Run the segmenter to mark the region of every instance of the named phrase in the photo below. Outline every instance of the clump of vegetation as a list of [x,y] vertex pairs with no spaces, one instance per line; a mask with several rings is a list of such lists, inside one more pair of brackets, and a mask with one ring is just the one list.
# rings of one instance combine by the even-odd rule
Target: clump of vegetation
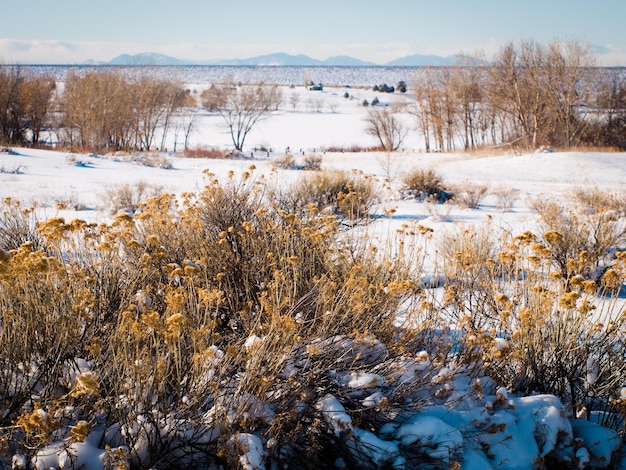
[[23,243],[31,243],[39,249],[42,245],[41,238],[36,230],[38,221],[35,208],[25,206],[19,201],[7,197],[2,203],[2,207],[0,213],[0,250],[8,253],[12,250],[19,248]]
[[163,169],[172,169],[173,167],[171,161],[167,159],[167,157],[158,153],[147,152],[145,153],[140,153],[134,156],[133,159],[134,162],[140,165]]
[[138,209],[141,203],[145,202],[148,198],[156,196],[162,192],[162,187],[141,180],[133,184],[127,183],[114,186],[108,189],[103,196],[105,206],[109,208],[110,213],[115,214],[121,211],[133,214]]
[[318,154],[306,154],[303,159],[303,169],[308,170],[313,170],[317,171],[321,169],[322,156]]
[[286,153],[279,157],[278,157],[273,161],[277,168],[284,169],[295,169],[297,165],[296,166],[296,161],[294,156],[290,153]]
[[553,201],[537,198],[531,202],[539,217],[540,234],[539,239],[548,249],[546,255],[567,280],[579,275],[587,279],[599,279],[615,258],[615,252],[626,249],[626,227],[623,222],[625,204],[623,195],[595,190],[589,191],[578,190],[575,195],[581,205],[580,209],[568,209]]
[[513,188],[501,186],[493,189],[492,193],[496,198],[496,209],[503,211],[511,211],[519,195],[519,191]]
[[373,207],[377,200],[374,179],[358,172],[332,171],[328,170],[308,173],[290,188],[273,191],[273,202],[279,208],[291,213],[306,214],[311,211],[332,214],[348,221],[356,222],[368,218]]
[[183,156],[187,158],[197,158],[218,159],[222,159],[227,158],[228,152],[224,150],[215,148],[208,148],[196,147],[194,148],[186,148],[184,151]]
[[[394,346],[415,336],[397,336],[397,314],[415,294],[416,285],[412,280],[413,263],[391,262],[369,248],[339,244],[337,218],[319,211],[304,218],[263,204],[263,186],[248,173],[222,184],[213,179],[201,194],[188,196],[180,207],[170,195],[161,195],[142,204],[135,215],[121,214],[110,224],[97,225],[54,218],[36,226],[46,251],[28,241],[0,254],[0,303],[2,344],[0,378],[2,416],[0,434],[13,453],[35,460],[51,439],[66,439],[68,445],[106,429],[107,458],[135,466],[169,466],[191,461],[196,465],[236,465],[243,449],[231,444],[234,437],[263,430],[277,443],[267,456],[273,460],[320,464],[328,460],[328,426],[315,405],[342,382],[328,377],[328,371],[352,368],[367,372],[383,371],[404,348]],[[366,421],[373,418],[355,397],[350,405]]]
[[455,187],[454,192],[455,201],[463,207],[471,209],[477,209],[479,205],[489,193],[489,184],[480,184],[467,181],[462,184]]
[[396,91],[395,90],[394,86],[386,85],[388,84],[384,83],[382,84],[373,86],[372,91],[378,92],[389,93],[393,93]]
[[427,200],[427,201],[444,202],[452,198],[452,194],[445,190],[442,176],[433,169],[424,169],[418,168],[408,172],[402,176],[403,187],[402,190],[404,194],[422,201]]
[[[590,413],[596,413],[606,425],[615,426],[617,417],[607,411],[615,405],[615,385],[623,380],[626,368],[619,358],[626,350],[626,345],[618,332],[623,326],[624,318],[617,303],[626,272],[624,252],[619,252],[599,280],[586,280],[583,276],[563,271],[554,257],[554,248],[551,244],[552,235],[543,239],[530,231],[509,239],[495,240],[491,226],[477,230],[467,226],[445,238],[442,244],[442,269],[448,279],[441,307],[452,323],[452,329],[461,333],[458,346],[463,362],[485,371],[510,390],[524,394],[535,392],[555,394],[574,414],[583,409]],[[571,261],[575,262],[581,257],[579,252]]]

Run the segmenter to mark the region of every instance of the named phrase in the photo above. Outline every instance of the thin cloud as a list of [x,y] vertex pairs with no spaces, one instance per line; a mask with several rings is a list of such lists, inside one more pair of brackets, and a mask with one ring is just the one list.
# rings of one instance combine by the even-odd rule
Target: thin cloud
[[[429,44],[415,44],[399,42],[359,43],[342,44],[293,42],[288,44],[280,43],[232,44],[225,43],[215,44],[203,44],[191,43],[160,45],[153,45],[131,42],[98,42],[47,40],[28,40],[0,39],[0,63],[47,64],[81,64],[90,60],[101,61],[108,61],[121,54],[135,54],[145,52],[159,53],[184,60],[197,61],[205,61],[219,59],[246,58],[267,54],[282,52],[294,55],[303,54],[321,60],[335,56],[344,55],[379,64],[383,64],[399,58],[417,54],[447,56],[461,53],[469,55],[481,53],[488,59],[493,57],[504,44],[493,38],[483,42],[467,43],[460,47],[450,44],[433,43]],[[598,65],[607,66],[615,66],[626,65],[626,49],[610,45],[591,46],[598,58]]]

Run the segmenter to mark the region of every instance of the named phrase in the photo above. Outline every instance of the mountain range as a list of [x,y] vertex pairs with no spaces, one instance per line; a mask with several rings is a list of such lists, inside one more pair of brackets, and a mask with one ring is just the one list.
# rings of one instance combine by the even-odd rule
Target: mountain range
[[133,55],[123,54],[116,57],[107,62],[90,60],[86,64],[95,65],[214,65],[237,66],[441,66],[452,65],[458,62],[463,56],[459,55],[446,56],[426,55],[415,54],[399,58],[383,64],[364,61],[348,56],[333,56],[321,61],[302,54],[294,55],[283,53],[268,54],[244,59],[220,59],[205,61],[194,61],[180,59],[161,54],[148,52]]

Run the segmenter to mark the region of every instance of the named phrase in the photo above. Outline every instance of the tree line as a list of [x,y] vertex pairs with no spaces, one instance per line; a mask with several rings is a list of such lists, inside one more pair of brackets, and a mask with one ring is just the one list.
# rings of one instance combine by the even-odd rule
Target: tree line
[[484,147],[512,146],[530,149],[546,146],[569,148],[584,145],[626,148],[626,86],[624,74],[618,69],[596,67],[596,58],[588,46],[579,42],[553,43],[546,46],[530,40],[517,44],[510,43],[503,47],[487,65],[483,65],[479,57],[468,57],[453,67],[425,68],[414,81],[415,104],[412,108],[427,151],[434,150],[474,149]]
[[0,68],[0,141],[9,144],[37,144],[43,129],[54,129],[61,145],[92,150],[141,150],[164,144],[176,113],[187,106],[195,106],[195,101],[190,99],[190,92],[176,81],[162,80],[147,76],[131,77],[117,71],[94,72],[83,75],[71,72],[60,91],[52,77],[27,77],[19,66]]
[[[596,58],[588,46],[578,42],[554,43],[543,45],[532,40],[506,44],[490,62],[478,57],[467,57],[454,66],[420,68],[409,90],[414,98],[406,109],[413,115],[413,125],[423,137],[426,151],[468,150],[487,147],[516,147],[530,149],[546,146],[562,148],[589,146],[626,148],[626,76],[620,70],[596,66]],[[43,128],[53,128],[61,145],[98,151],[137,150],[164,147],[169,132],[185,133],[185,147],[199,106],[222,117],[236,150],[241,151],[250,129],[280,107],[283,95],[277,85],[224,83],[212,85],[196,99],[180,82],[144,76],[129,76],[118,70],[89,72],[83,75],[71,73],[63,84],[56,84],[52,77],[28,77],[19,66],[0,67],[0,142],[7,144],[37,144]],[[382,148],[391,151],[399,149],[410,127],[393,109],[372,107],[367,114],[365,131],[377,138]]]

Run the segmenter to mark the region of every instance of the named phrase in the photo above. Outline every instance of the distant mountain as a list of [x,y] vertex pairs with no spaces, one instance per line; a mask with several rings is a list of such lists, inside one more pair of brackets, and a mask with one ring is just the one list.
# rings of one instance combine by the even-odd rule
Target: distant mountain
[[191,62],[156,53],[139,53],[134,55],[124,54],[118,56],[107,62],[103,63],[107,65],[187,65]]
[[275,53],[244,59],[236,59],[212,61],[214,65],[236,65],[259,66],[376,66],[377,64],[360,60],[347,56],[340,56],[330,57],[322,61],[302,54],[296,55],[292,55],[284,53]]
[[347,56],[336,56],[330,57],[322,61],[320,65],[329,66],[377,66],[378,64],[371,62],[364,61]]
[[244,59],[236,59],[213,61],[216,65],[235,65],[258,66],[310,66],[321,65],[320,61],[302,54],[296,55],[292,55],[284,53],[275,53]]
[[464,56],[456,55],[444,57],[433,55],[412,55],[400,58],[384,64],[377,64],[346,56],[336,56],[321,60],[315,59],[303,54],[295,55],[280,53],[269,54],[243,59],[221,59],[205,61],[193,61],[180,59],[156,53],[140,53],[135,55],[123,54],[118,56],[107,62],[102,62],[90,60],[84,64],[89,65],[213,65],[236,66],[376,66],[380,65],[387,66],[447,66],[455,64]]
[[449,66],[457,64],[461,59],[468,59],[472,61],[476,64],[483,63],[480,60],[462,55],[453,55],[444,57],[435,55],[424,55],[416,54],[396,59],[385,64],[387,66],[430,66],[434,67],[439,66]]

